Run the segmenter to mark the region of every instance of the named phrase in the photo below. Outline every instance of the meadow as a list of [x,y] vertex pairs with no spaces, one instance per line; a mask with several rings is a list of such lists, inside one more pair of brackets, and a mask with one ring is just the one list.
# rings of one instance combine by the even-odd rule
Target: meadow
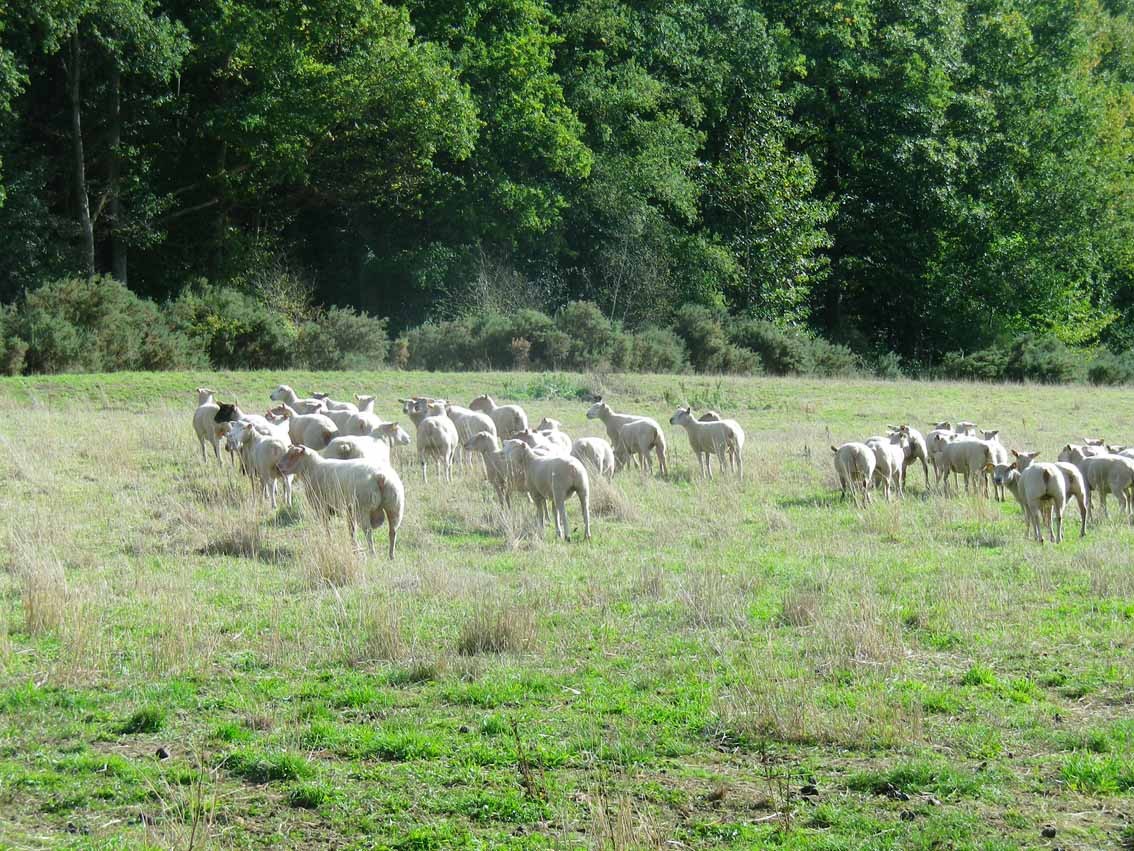
[[[382,373],[83,374],[0,380],[0,846],[15,848],[591,848],[980,849],[1134,847],[1134,530],[1115,513],[1080,540],[1073,515],[1062,545],[1029,542],[1017,504],[926,494],[921,469],[911,467],[906,499],[861,509],[839,499],[828,445],[877,433],[888,423],[967,418],[1001,431],[1006,446],[1055,452],[1083,434],[1134,442],[1134,405],[1127,390],[933,383],[608,375]],[[197,385],[255,411],[282,380],[305,392],[376,393],[376,413],[394,419],[398,397],[422,392],[466,403],[481,391],[563,421],[571,435],[602,434],[601,424],[584,419],[586,393],[603,393],[616,410],[650,414],[665,425],[673,459],[667,481],[625,471],[595,489],[591,543],[538,534],[529,505],[498,509],[482,476],[421,484],[411,452],[400,455],[408,505],[395,562],[355,556],[340,521],[326,535],[302,503],[273,512],[228,465],[202,464],[191,425]],[[667,419],[684,402],[737,418],[747,431],[746,480],[700,481],[685,435]]]

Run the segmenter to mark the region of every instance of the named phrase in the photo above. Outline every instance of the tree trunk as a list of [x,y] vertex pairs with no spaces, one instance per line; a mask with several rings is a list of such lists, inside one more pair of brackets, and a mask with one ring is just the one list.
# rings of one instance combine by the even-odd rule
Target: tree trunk
[[71,118],[73,138],[74,172],[76,199],[78,207],[80,234],[82,242],[84,270],[88,278],[93,278],[95,273],[95,257],[93,227],[91,218],[85,173],[85,161],[81,125],[80,81],[81,67],[81,46],[78,25],[71,37],[71,60],[67,67],[71,106]]
[[127,246],[122,237],[120,229],[123,224],[121,217],[121,163],[119,146],[121,142],[121,73],[116,60],[112,57],[110,75],[110,94],[111,98],[109,144],[110,149],[109,164],[109,211],[113,276],[123,284],[127,284]]

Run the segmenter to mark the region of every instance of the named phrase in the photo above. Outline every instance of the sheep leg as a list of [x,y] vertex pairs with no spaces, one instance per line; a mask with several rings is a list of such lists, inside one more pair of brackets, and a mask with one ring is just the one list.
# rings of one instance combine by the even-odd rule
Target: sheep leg
[[561,538],[565,541],[569,541],[569,530],[565,506],[565,502],[566,494],[555,498],[554,502],[557,536]]
[[385,508],[385,516],[388,527],[389,539],[389,559],[393,560],[395,556],[395,552],[397,535],[396,519],[392,510]]
[[591,539],[590,528],[589,499],[589,492],[579,489],[577,493],[581,507],[584,523],[584,541],[588,541]]
[[424,454],[419,452],[419,463],[421,467],[422,477],[423,483],[427,483],[427,462]]
[[655,447],[657,457],[659,466],[659,474],[664,477],[668,475],[668,461],[665,450],[660,445]]

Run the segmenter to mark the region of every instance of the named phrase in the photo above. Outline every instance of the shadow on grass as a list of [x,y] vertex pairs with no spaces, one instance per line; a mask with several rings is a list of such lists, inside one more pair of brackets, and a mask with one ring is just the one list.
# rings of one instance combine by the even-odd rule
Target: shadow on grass
[[775,505],[779,508],[826,508],[839,507],[843,505],[853,505],[849,498],[845,501],[837,494],[822,494],[809,496],[778,499]]
[[267,525],[277,528],[286,528],[298,525],[302,519],[301,513],[297,506],[293,505],[292,506],[282,505],[275,515],[268,519]]
[[221,537],[208,543],[196,551],[198,555],[248,558],[275,565],[288,563],[294,561],[294,552],[288,548],[264,544],[258,536],[236,532]]

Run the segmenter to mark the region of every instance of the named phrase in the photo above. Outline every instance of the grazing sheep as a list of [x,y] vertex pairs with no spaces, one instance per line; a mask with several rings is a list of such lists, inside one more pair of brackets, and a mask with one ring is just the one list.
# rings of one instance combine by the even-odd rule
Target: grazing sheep
[[[1088,513],[1086,502],[1088,492],[1085,481],[1079,468],[1070,462],[1056,461],[1054,465],[1064,477],[1068,498],[1074,496],[1079,509],[1081,523],[1080,536],[1085,538]],[[1010,451],[1014,459],[1015,468],[1021,472],[1029,467],[1040,452],[1020,452],[1014,449]]]
[[496,433],[502,438],[510,437],[519,432],[527,430],[529,426],[529,419],[522,407],[513,404],[499,405],[488,394],[483,394],[470,401],[469,409],[484,413],[490,416],[494,423]]
[[290,386],[281,384],[270,393],[270,400],[288,405],[295,411],[306,414],[316,413],[321,411],[325,408],[323,400],[315,398],[300,399]]
[[555,513],[556,536],[569,541],[570,534],[565,505],[566,499],[573,494],[578,496],[583,516],[584,528],[584,540],[590,540],[589,479],[585,468],[579,460],[571,456],[545,455],[539,454],[526,444],[519,442],[516,447],[516,457],[524,464],[524,477],[528,492],[535,500],[541,528],[546,520],[546,500],[551,499]]
[[271,413],[284,417],[287,421],[290,440],[294,444],[301,444],[316,450],[324,448],[330,440],[338,434],[338,430],[332,420],[319,413],[309,414],[299,414],[289,405],[285,403],[273,408]]
[[944,495],[949,496],[949,475],[954,474],[961,474],[964,478],[966,493],[971,487],[975,490],[974,477],[981,477],[985,484],[985,496],[987,496],[987,479],[983,479],[986,466],[994,463],[994,455],[990,444],[986,441],[968,437],[959,437],[948,444],[940,455],[938,473],[939,479],[944,478]]
[[744,431],[735,420],[721,420],[701,421],[694,418],[691,412],[691,406],[678,408],[668,421],[673,425],[679,425],[686,430],[690,445],[698,460],[701,473],[712,480],[711,457],[714,453],[718,459],[719,469],[723,472],[727,469],[735,469],[739,478],[743,479],[743,468],[742,451],[745,439]]
[[570,454],[594,470],[596,474],[605,477],[608,481],[612,481],[615,470],[615,461],[614,452],[609,442],[601,438],[591,437],[577,438],[573,443]]
[[[664,434],[653,421],[639,420],[623,426],[614,447],[616,467],[626,466],[633,460],[642,472],[653,472],[653,462],[650,452],[655,452],[661,462],[666,456],[666,447]],[[664,470],[668,472],[667,465]]]
[[394,559],[397,533],[402,520],[405,502],[403,486],[396,472],[388,466],[376,464],[369,460],[328,460],[306,446],[293,446],[279,462],[278,467],[283,474],[298,474],[323,521],[327,523],[327,508],[346,513],[352,544],[356,541],[356,526],[361,525],[366,536],[369,555],[374,555],[373,529],[381,526],[385,518],[389,532],[389,559]]
[[[1029,531],[1041,544],[1044,540],[1041,525],[1046,525],[1052,542],[1057,543],[1063,540],[1062,526],[1064,509],[1067,501],[1066,481],[1061,472],[1053,464],[1039,463],[1027,467],[1022,472],[1011,466],[1003,464],[989,464],[988,469],[994,481],[1012,492],[1023,508]],[[1051,528],[1053,514],[1055,519],[1055,529]]]
[[874,451],[865,444],[856,442],[847,442],[838,447],[832,445],[831,449],[834,454],[834,464],[842,490],[842,498],[846,498],[848,489],[857,505],[860,498],[863,505],[871,501],[870,490],[877,461]]
[[220,409],[214,398],[214,391],[204,388],[197,388],[198,400],[198,405],[193,414],[193,426],[199,442],[203,462],[207,463],[206,442],[213,447],[217,462],[221,463],[219,444],[220,438],[216,423],[215,418]]
[[[586,412],[587,419],[599,419],[603,422],[617,457],[622,464],[630,455],[639,455],[652,472],[652,463],[648,453],[652,449],[657,453],[660,475],[667,475],[666,445],[664,433],[656,421],[650,418],[615,413],[600,397]],[[632,423],[646,423],[637,427],[627,434],[625,441],[619,437],[623,428]]]
[[1120,455],[1095,455],[1085,454],[1086,447],[1067,444],[1059,455],[1057,460],[1075,464],[1082,474],[1087,487],[1087,506],[1088,516],[1092,513],[1093,495],[1097,492],[1101,498],[1103,517],[1109,517],[1106,499],[1108,494],[1114,494],[1119,501],[1120,511],[1124,514],[1130,513],[1131,501],[1128,492],[1134,485],[1134,460]]
[[891,501],[893,491],[897,491],[899,495],[903,494],[901,475],[905,460],[905,451],[906,441],[901,432],[895,432],[886,437],[875,436],[866,440],[865,444],[874,452],[876,462],[873,477],[875,489],[881,483],[886,501]]

